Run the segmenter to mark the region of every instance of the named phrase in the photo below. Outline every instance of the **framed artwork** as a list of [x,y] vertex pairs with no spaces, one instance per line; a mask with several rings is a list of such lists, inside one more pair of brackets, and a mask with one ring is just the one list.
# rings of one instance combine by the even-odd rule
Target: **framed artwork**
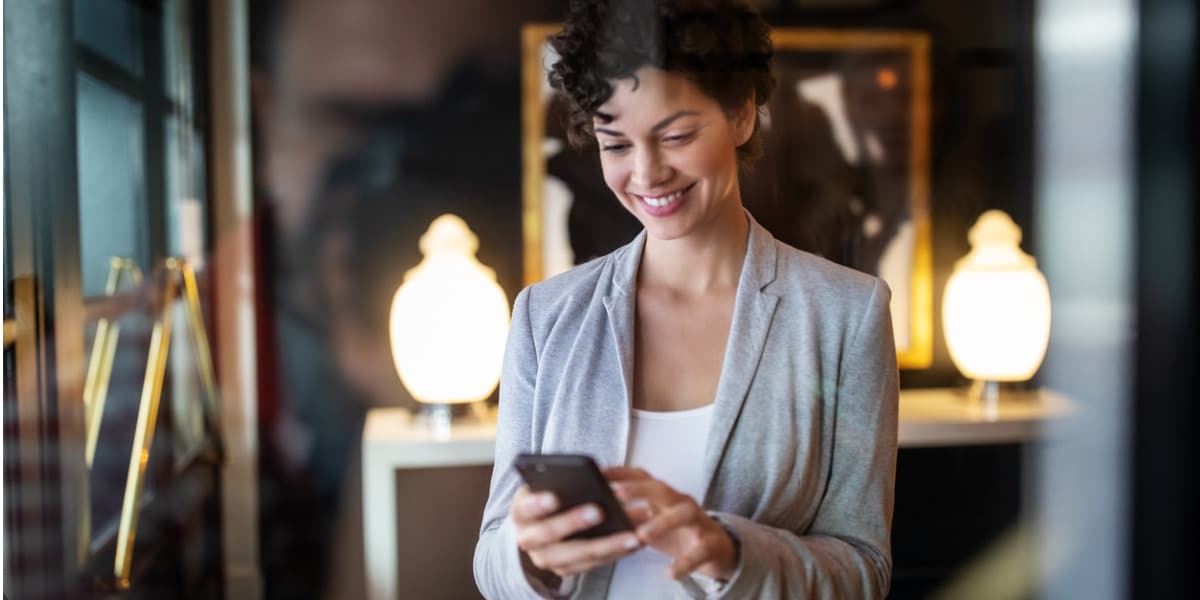
[[[930,201],[930,75],[928,33],[915,31],[776,28],[771,31],[775,51],[772,66],[778,84],[761,116],[764,157],[740,178],[743,202],[757,220],[783,242],[882,278],[893,289],[892,312],[900,368],[926,369],[932,361],[933,313]],[[525,282],[530,284],[612,251],[632,239],[642,228],[612,197],[601,176],[597,146],[570,148],[565,136],[565,99],[548,87],[547,72],[556,57],[546,40],[560,29],[557,24],[529,24],[522,31],[523,226]]]

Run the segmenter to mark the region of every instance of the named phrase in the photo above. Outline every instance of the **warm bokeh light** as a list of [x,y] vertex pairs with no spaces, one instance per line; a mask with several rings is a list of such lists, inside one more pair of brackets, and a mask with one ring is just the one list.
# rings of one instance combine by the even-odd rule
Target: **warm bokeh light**
[[1021,231],[1004,212],[993,210],[984,213],[970,231],[971,252],[957,263],[955,271],[947,284],[943,300],[943,320],[946,339],[952,360],[964,375],[973,379],[996,381],[1022,381],[1030,379],[1036,372],[1045,356],[1050,330],[1050,296],[1045,278],[1037,269],[1034,259],[1020,250]]
[[416,400],[426,403],[463,403],[485,400],[498,384],[509,322],[508,301],[493,272],[476,259],[477,239],[462,219],[453,215],[443,215],[434,221],[419,242],[424,258],[419,265],[407,273],[393,300],[390,316],[390,334],[394,361],[402,382]]
[[890,90],[895,88],[899,82],[899,77],[895,70],[890,68],[882,68],[877,71],[876,80],[879,87],[885,90]]

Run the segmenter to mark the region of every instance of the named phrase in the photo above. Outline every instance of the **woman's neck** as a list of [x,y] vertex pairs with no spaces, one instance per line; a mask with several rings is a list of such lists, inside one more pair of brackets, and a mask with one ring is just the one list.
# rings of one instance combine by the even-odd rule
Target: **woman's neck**
[[749,226],[744,210],[739,203],[731,205],[731,211],[706,227],[682,238],[670,240],[662,240],[647,236],[638,274],[638,287],[649,286],[691,296],[703,295],[716,290],[732,289],[736,290],[747,250]]

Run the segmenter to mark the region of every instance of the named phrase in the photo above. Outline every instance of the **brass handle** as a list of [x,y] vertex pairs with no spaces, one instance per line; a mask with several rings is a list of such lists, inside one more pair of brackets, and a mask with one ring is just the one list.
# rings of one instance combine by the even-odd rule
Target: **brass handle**
[[[119,526],[114,568],[117,589],[125,590],[129,588],[133,550],[138,518],[138,509],[156,425],[171,337],[171,311],[182,279],[189,315],[189,324],[198,355],[197,360],[206,391],[206,417],[210,431],[215,431],[217,403],[215,382],[208,339],[204,326],[198,288],[194,271],[185,260],[178,258],[167,258],[161,267],[167,273],[161,313],[153,328],[132,448]],[[215,439],[220,444],[219,434]]]
[[[183,259],[167,259],[167,265],[178,269],[182,276],[188,306],[189,324],[196,349],[198,366],[206,394],[206,416],[211,430],[217,431],[218,421],[217,390],[209,340],[204,323],[197,281],[193,267]],[[219,445],[220,439],[217,435],[216,439]]]
[[[87,434],[85,450],[88,470],[92,468],[101,423],[109,387],[119,332],[119,323],[106,318],[98,320],[92,351],[90,355],[83,393]],[[142,271],[135,261],[129,258],[113,257],[110,261],[110,268],[106,286],[106,295],[111,296],[117,292],[123,274],[129,273],[134,284],[140,284],[142,280]]]

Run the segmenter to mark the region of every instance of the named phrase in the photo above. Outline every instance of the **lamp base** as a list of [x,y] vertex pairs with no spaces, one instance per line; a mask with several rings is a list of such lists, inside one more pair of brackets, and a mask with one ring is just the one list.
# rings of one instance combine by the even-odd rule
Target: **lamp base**
[[433,431],[437,437],[448,437],[449,431],[453,418],[453,409],[452,405],[446,404],[422,404],[420,409],[416,415],[416,420],[418,424]]
[[968,395],[971,400],[985,404],[994,404],[999,402],[1001,392],[999,382],[991,380],[973,380],[969,390]]
[[968,391],[968,399],[972,403],[986,415],[994,418],[999,413],[999,404],[1001,392],[999,382],[991,380],[973,380],[970,388]]
[[435,437],[439,439],[449,439],[453,424],[481,423],[487,421],[489,413],[486,401],[479,402],[450,404],[420,403],[420,409],[414,414],[414,420],[419,426],[427,428],[432,431]]

